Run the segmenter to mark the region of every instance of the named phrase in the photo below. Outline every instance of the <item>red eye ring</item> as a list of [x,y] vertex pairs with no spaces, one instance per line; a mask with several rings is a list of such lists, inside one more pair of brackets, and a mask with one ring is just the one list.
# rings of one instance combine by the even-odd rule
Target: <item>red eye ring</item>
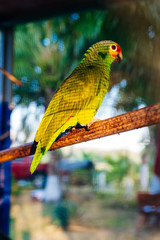
[[110,48],[114,51],[118,50],[117,49],[117,46],[115,45],[111,45]]

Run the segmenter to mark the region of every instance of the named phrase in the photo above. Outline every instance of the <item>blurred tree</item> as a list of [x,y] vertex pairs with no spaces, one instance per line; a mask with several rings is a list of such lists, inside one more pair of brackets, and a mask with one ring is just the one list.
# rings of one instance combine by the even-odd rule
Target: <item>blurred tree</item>
[[113,157],[106,156],[105,159],[107,163],[108,164],[109,164],[111,170],[107,172],[107,182],[111,182],[113,181],[119,183],[117,184],[121,184],[122,180],[128,175],[128,176],[132,176],[132,177],[135,178],[136,177],[131,175],[133,175],[132,173],[138,172],[137,171],[137,164],[130,160],[125,156],[120,156],[116,159],[112,158]]
[[[31,101],[35,101],[39,104],[43,104],[47,106],[61,82],[67,77],[79,62],[84,52],[85,44],[86,42],[87,48],[91,43],[95,42],[93,38],[97,35],[101,28],[102,17],[99,11],[94,15],[91,13],[86,13],[81,16],[76,13],[40,23],[23,25],[18,27],[15,34],[15,61],[14,74],[23,80],[23,88],[14,87],[15,101],[18,105],[20,103],[27,104]],[[90,22],[92,23],[86,26],[86,22]]]
[[[124,57],[123,63],[118,66],[113,66],[112,85],[123,79],[127,81],[126,87],[120,87],[120,97],[116,106],[122,108],[122,107],[127,111],[136,108],[142,103],[147,105],[159,101],[160,97],[159,91],[160,81],[159,58],[160,24],[158,11],[160,10],[160,3],[153,0],[149,2],[135,2],[128,4],[120,4],[113,8],[103,11],[75,13],[43,22],[35,23],[19,26],[16,31],[15,36],[15,63],[14,72],[16,76],[22,79],[23,87],[19,89],[15,86],[15,103],[28,103],[28,101],[35,101],[39,104],[47,105],[58,87],[79,62],[85,50],[94,42],[104,39],[112,39],[121,44]],[[115,73],[116,69],[120,70],[121,76],[117,78]]]
[[160,9],[160,2],[155,0],[147,2],[142,2],[135,4],[133,3],[125,7],[121,7],[121,10],[119,12],[119,21],[122,26],[127,26],[127,35],[125,36],[129,41],[129,49],[127,49],[126,58],[122,67],[122,78],[127,79],[127,84],[125,88],[122,86],[120,90],[120,97],[116,107],[123,108],[127,111],[132,110],[139,107],[140,104],[148,105],[160,101],[159,86],[160,88],[160,71],[159,67],[160,62],[159,55],[160,33],[160,17],[159,13]]

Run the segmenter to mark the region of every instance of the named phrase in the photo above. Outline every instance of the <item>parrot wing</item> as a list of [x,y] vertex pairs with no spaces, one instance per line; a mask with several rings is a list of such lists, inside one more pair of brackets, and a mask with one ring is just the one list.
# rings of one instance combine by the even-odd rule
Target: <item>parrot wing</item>
[[[90,103],[94,102],[96,97],[99,95],[99,88],[100,90],[99,84],[101,81],[102,75],[98,68],[94,68],[88,69],[83,70],[83,73],[75,70],[62,84],[52,99],[45,113],[40,125],[38,129],[34,140],[38,143],[31,167],[31,173],[33,173],[39,163],[41,158],[49,149],[58,136],[67,129],[75,126],[78,122],[78,115],[81,110],[85,109],[87,110],[87,114],[91,115],[90,118],[90,122],[94,115],[89,113],[92,112],[96,113],[97,109],[89,109]],[[84,120],[85,125],[85,119],[81,119]],[[94,107],[94,103],[92,107]]]
[[[99,86],[100,78],[102,77],[97,68],[90,70],[84,71],[83,76],[73,72],[71,76],[64,81],[52,99],[45,113],[37,132],[35,137],[35,141],[37,142],[41,141],[46,133],[47,130],[50,126],[51,135],[62,126],[65,122],[69,121],[71,116],[75,116],[78,112],[88,106],[90,102],[92,102],[99,93]],[[47,144],[42,144],[43,148]]]

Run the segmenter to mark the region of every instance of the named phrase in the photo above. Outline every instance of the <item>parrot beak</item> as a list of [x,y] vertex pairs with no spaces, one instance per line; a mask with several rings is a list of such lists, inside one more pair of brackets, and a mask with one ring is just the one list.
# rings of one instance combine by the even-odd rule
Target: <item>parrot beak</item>
[[118,53],[114,61],[115,62],[116,62],[120,63],[123,59],[123,56],[121,51],[120,53]]

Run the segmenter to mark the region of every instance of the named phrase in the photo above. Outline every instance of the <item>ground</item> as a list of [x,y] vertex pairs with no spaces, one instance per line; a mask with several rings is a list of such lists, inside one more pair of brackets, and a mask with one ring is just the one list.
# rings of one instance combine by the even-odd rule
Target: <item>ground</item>
[[11,233],[12,239],[21,240],[95,240],[152,240],[160,240],[160,229],[144,227],[140,232],[135,231],[139,215],[137,210],[136,201],[129,201],[124,197],[115,195],[115,196],[101,194],[97,195],[90,187],[70,187],[67,196],[67,203],[70,208],[74,209],[70,222],[68,231],[63,231],[54,219],[53,214],[53,209],[55,205],[51,203],[46,204],[35,200],[31,198],[29,189],[22,190],[20,195],[12,197],[11,216]]

